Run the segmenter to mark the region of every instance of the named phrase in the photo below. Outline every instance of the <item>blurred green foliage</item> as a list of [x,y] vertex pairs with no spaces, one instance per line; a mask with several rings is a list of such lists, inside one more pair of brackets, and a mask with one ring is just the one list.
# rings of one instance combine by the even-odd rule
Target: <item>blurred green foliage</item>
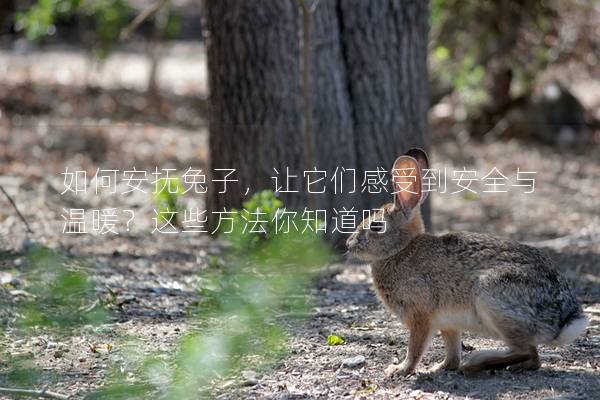
[[[16,14],[16,30],[23,30],[28,40],[35,41],[40,41],[55,34],[57,23],[71,20],[76,16],[88,22],[94,28],[85,33],[93,37],[93,46],[98,57],[103,58],[107,56],[118,41],[120,33],[132,21],[133,8],[128,0],[39,0],[28,10]],[[160,37],[169,38],[176,36],[181,30],[181,17],[173,12],[168,2],[163,12],[157,13],[155,17],[161,20],[159,24],[158,33]]]
[[50,328],[63,333],[78,326],[90,324],[96,325],[106,320],[107,316],[106,310],[98,303],[94,285],[80,261],[62,256],[55,251],[40,245],[34,245],[27,250],[25,259],[27,287],[25,296],[17,303],[18,309],[17,325],[27,330],[41,328],[45,330]]
[[[129,368],[115,367],[111,375],[111,382],[103,390],[90,394],[88,398],[100,399],[129,398],[191,399],[214,396],[216,383],[237,376],[245,369],[261,370],[284,355],[289,347],[288,327],[298,318],[308,315],[310,305],[308,287],[316,269],[330,261],[332,255],[322,236],[311,231],[290,230],[287,234],[272,234],[273,227],[265,222],[265,234],[245,233],[239,228],[234,235],[237,239],[222,263],[210,262],[212,266],[202,271],[198,302],[190,312],[191,318],[187,323],[191,327],[174,354],[150,354],[140,357]],[[283,203],[270,191],[255,194],[239,213],[251,213],[258,210],[270,216],[276,216],[283,208]],[[130,346],[133,354],[137,352],[138,346]],[[225,239],[232,239],[226,234]]]
[[[264,235],[248,234],[238,231],[237,245],[231,247],[221,261],[214,261],[215,256],[211,257],[206,269],[201,272],[197,301],[189,311],[188,329],[176,350],[167,353],[146,347],[136,338],[115,339],[111,352],[120,356],[111,359],[113,364],[103,389],[87,394],[88,399],[133,399],[137,398],[190,399],[212,396],[219,391],[217,383],[239,376],[242,370],[251,369],[259,371],[282,357],[288,351],[291,338],[289,331],[297,319],[310,315],[310,282],[316,270],[331,261],[330,249],[319,233],[294,229],[285,234],[272,234],[273,227],[266,222]],[[11,306],[15,315],[15,327],[22,329],[23,334],[73,334],[79,327],[106,322],[107,313],[98,297],[84,261],[65,256],[44,246],[34,244],[28,246],[23,258],[24,296]],[[19,359],[6,355],[1,360],[10,363],[10,368],[2,370],[2,380],[12,385],[23,386],[41,385],[41,376],[30,355]],[[260,210],[271,216],[278,216],[284,204],[271,192],[259,192],[246,203],[240,214]],[[175,207],[183,186],[176,177],[160,186],[159,193],[171,193],[163,199],[171,207]]]
[[105,57],[111,49],[113,45],[118,39],[121,29],[129,22],[128,14],[130,11],[130,6],[126,0],[96,0],[88,2],[83,1],[83,5],[80,9],[83,13],[94,20],[96,27],[96,33],[98,38],[100,57]]
[[285,235],[289,237],[294,237],[298,240],[311,240],[315,236],[314,232],[316,227],[325,222],[317,220],[310,222],[311,229],[307,229],[307,221],[302,220],[302,213],[285,209],[282,202],[273,191],[265,190],[253,195],[248,201],[244,202],[241,210],[233,209],[232,221],[220,227],[220,234],[231,243],[236,251],[256,250],[260,252],[260,248],[271,239],[278,235]]
[[[107,321],[109,315],[107,310],[98,298],[94,283],[86,271],[87,267],[82,260],[67,257],[54,250],[39,244],[34,243],[27,245],[22,254],[17,254],[24,259],[19,270],[23,286],[17,290],[10,285],[3,285],[1,296],[2,313],[9,318],[3,318],[1,344],[2,348],[7,345],[6,341],[11,340],[5,329],[13,329],[12,338],[16,330],[22,338],[40,335],[49,337],[53,335],[66,336],[85,326],[96,326]],[[0,378],[4,386],[28,387],[46,385],[49,373],[41,370],[29,352],[16,355],[3,351],[0,354]]]
[[43,384],[44,382],[43,372],[38,368],[37,368],[29,355],[12,356],[3,354],[1,360],[3,365],[9,367],[0,375],[3,382],[2,383],[3,386],[32,387]]
[[153,199],[158,213],[157,217],[159,221],[177,226],[179,223],[178,215],[182,208],[180,201],[181,196],[185,193],[185,186],[179,177],[171,177],[167,178],[161,178],[156,182],[155,189],[153,192]]
[[28,10],[16,15],[16,24],[17,30],[23,30],[29,40],[38,41],[56,33],[56,23],[67,20],[76,14],[89,18],[95,28],[94,33],[97,53],[101,57],[105,57],[119,37],[120,32],[128,22],[131,8],[127,0],[40,0]]
[[[229,225],[220,227],[220,234],[232,243],[234,247],[237,251],[250,250],[259,246],[274,234],[275,230],[275,224],[274,220],[278,211],[283,208],[283,203],[272,191],[266,190],[255,194],[247,201],[243,203],[243,208],[240,210],[232,209],[233,212],[231,225],[232,231],[228,233]],[[256,221],[256,226],[251,226],[248,230],[248,221]]]
[[558,19],[557,2],[545,0],[431,0],[431,51],[434,76],[439,78],[443,85],[450,85],[459,95],[464,104],[468,106],[477,106],[494,100],[493,86],[498,79],[498,75],[510,70],[517,87],[523,92],[527,92],[536,76],[551,60],[550,50],[555,42]]

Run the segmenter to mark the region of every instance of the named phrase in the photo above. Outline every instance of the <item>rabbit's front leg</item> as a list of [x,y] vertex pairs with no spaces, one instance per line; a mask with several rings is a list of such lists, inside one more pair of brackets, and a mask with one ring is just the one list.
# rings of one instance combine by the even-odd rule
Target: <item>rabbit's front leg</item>
[[434,367],[434,371],[447,370],[456,370],[460,367],[461,355],[461,336],[459,331],[451,330],[442,330],[441,333],[442,339],[443,339],[446,351],[446,355],[444,361]]
[[412,319],[411,323],[406,323],[410,332],[407,352],[405,360],[399,365],[392,364],[386,368],[385,373],[387,377],[400,376],[405,376],[414,372],[416,367],[428,345],[431,335],[431,325],[428,317],[418,318]]

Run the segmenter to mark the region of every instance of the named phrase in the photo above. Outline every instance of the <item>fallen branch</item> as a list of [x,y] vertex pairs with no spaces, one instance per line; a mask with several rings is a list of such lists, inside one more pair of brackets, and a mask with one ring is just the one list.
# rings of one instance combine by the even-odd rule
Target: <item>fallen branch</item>
[[21,396],[40,397],[52,399],[69,400],[70,396],[46,390],[46,388],[39,390],[8,388],[0,387],[0,394],[15,395]]
[[126,27],[122,30],[119,36],[120,41],[127,40],[135,30],[137,30],[142,23],[151,18],[169,1],[167,0],[159,0],[153,5],[136,16],[132,22]]
[[0,185],[0,190],[5,196],[8,200],[16,212],[17,214],[24,224],[28,233],[33,235],[33,232],[30,227],[30,226],[27,221],[21,213],[17,207],[16,204],[12,198],[7,192],[4,188],[4,187]]

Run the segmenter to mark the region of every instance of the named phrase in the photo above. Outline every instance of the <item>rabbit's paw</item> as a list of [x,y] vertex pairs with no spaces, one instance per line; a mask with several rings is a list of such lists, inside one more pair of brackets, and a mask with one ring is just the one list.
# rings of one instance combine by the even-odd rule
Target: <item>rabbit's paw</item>
[[438,364],[433,367],[432,372],[449,371],[451,371],[458,370],[460,366],[460,360],[458,359],[450,359],[452,360],[445,359],[445,360]]
[[540,358],[535,357],[526,361],[508,366],[507,369],[512,372],[522,372],[530,370],[536,370],[540,368],[541,367],[541,363],[539,359]]
[[414,367],[410,366],[404,362],[400,364],[391,364],[385,369],[385,373],[386,377],[391,378],[398,376],[405,376],[409,375],[414,372]]

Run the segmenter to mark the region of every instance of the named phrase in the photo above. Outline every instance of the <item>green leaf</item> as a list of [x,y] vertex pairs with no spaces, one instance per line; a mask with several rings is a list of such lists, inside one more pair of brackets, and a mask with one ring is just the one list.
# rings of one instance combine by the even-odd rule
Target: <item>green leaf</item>
[[448,60],[450,56],[450,52],[448,48],[443,46],[438,46],[435,50],[435,58],[439,61],[443,61]]
[[346,339],[342,336],[336,335],[329,335],[327,341],[330,346],[344,345],[346,343]]
[[475,201],[479,199],[479,198],[478,194],[468,191],[467,191],[463,194],[463,198],[466,200],[471,201]]

